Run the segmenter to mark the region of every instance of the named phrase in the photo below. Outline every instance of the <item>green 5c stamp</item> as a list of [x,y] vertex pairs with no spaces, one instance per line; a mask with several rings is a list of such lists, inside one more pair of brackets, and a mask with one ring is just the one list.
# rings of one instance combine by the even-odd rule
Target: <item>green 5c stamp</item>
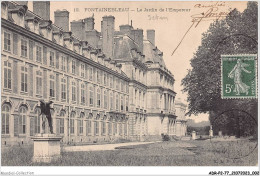
[[257,59],[257,55],[247,54],[249,55],[221,55],[221,65],[222,73],[221,71],[222,81],[222,97],[223,99],[234,98],[256,98],[257,96],[257,62],[256,64]]

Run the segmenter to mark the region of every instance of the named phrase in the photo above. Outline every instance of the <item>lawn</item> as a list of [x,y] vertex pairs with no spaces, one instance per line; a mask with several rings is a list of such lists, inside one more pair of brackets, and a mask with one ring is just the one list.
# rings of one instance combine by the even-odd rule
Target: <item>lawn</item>
[[[74,152],[62,152],[62,157],[59,161],[48,164],[55,166],[255,166],[257,163],[257,145],[256,141],[230,142],[212,142],[208,140],[203,140],[199,141],[171,141],[133,146],[118,147],[118,149],[111,151]],[[12,147],[2,153],[2,166],[23,166],[46,165],[42,163],[38,164],[32,163],[31,159],[33,155],[33,148],[31,146],[26,148],[18,147]]]

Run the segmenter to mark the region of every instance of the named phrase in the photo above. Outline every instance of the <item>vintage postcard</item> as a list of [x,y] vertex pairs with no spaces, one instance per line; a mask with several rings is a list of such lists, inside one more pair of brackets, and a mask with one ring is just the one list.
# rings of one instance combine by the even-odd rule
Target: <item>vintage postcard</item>
[[[91,166],[114,166],[110,173],[119,172],[116,166],[155,166],[146,170],[143,174],[156,174],[155,169],[164,170],[158,166],[173,166],[157,174],[168,174],[245,175],[259,175],[258,160],[258,9],[258,1],[1,1],[1,175],[40,175],[49,174],[70,175],[107,174],[109,170],[99,169],[93,171]],[[140,170],[127,167],[118,174],[142,174]],[[238,168],[228,169],[214,168],[214,166],[248,166],[243,170]],[[58,166],[55,172],[38,166]],[[59,166],[81,166],[78,171],[70,167]],[[178,166],[186,166],[190,168],[178,170]],[[196,166],[212,166],[208,168],[200,169]],[[18,166],[31,166],[17,170]]]

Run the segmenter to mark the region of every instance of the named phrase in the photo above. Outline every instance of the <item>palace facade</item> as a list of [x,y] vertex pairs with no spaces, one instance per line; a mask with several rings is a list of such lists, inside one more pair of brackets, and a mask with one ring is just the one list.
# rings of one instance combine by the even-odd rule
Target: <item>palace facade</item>
[[[50,2],[37,1],[33,2],[33,12],[28,10],[26,1],[22,2],[13,2],[1,1],[1,39],[2,47],[1,58],[2,70],[1,105],[2,110],[1,117],[2,145],[19,145],[31,143],[31,137],[42,132],[39,100],[53,101],[51,112],[53,118],[54,134],[63,137],[62,143],[83,143],[112,142],[122,139],[143,141],[161,139],[161,134],[176,135],[180,136],[185,135],[186,128],[185,111],[186,106],[181,103],[175,104],[174,79],[172,74],[167,68],[163,59],[163,53],[155,45],[155,30],[147,30],[147,39],[143,39],[143,29],[134,29],[132,25],[121,25],[119,31],[115,31],[115,18],[111,16],[104,16],[101,23],[101,33],[94,29],[94,17],[90,17],[70,23],[68,10],[54,11],[54,25],[50,19]],[[181,118],[177,116],[179,112]],[[69,22],[71,27],[69,31]]]

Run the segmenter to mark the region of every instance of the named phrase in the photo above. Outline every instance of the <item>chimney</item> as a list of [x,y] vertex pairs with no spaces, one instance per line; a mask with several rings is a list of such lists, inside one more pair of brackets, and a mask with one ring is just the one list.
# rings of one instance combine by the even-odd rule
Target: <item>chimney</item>
[[33,12],[45,20],[50,20],[50,1],[33,1]]
[[54,12],[54,24],[63,29],[63,31],[68,32],[69,30],[69,12],[65,9],[63,10],[58,10]]
[[134,28],[132,26],[127,24],[128,25],[123,25],[119,26],[121,34],[122,33],[123,34],[127,34],[129,37],[131,33],[131,30]]
[[94,30],[94,23],[95,25],[94,21],[94,17],[89,17],[84,19],[85,25],[85,29],[86,31],[90,31]]
[[151,29],[149,30],[147,30],[147,40],[149,40],[155,47],[155,30]]
[[140,52],[143,53],[143,30],[141,29],[133,29],[135,30],[131,30],[131,34],[132,38],[137,44]]
[[86,40],[85,39],[85,35],[84,37],[85,31],[85,24],[83,20],[79,20],[77,21],[73,21],[69,24],[71,24],[71,31],[73,34],[74,35],[82,41]]
[[28,6],[28,1],[13,1],[16,3],[20,5],[24,5]]
[[114,35],[115,17],[113,16],[104,16],[102,21],[101,23],[102,29],[101,27],[102,39],[102,43],[103,53],[106,54],[107,57],[111,57],[113,56],[114,42]]
[[100,48],[98,46],[98,43],[100,39],[100,33],[98,31],[94,30],[90,31],[85,31],[85,40],[92,46],[96,48]]

